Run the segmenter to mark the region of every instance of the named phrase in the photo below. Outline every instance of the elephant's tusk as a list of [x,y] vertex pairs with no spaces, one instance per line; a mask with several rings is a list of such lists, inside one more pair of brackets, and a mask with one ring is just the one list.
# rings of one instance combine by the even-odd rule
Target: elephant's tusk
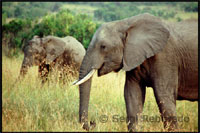
[[73,85],[79,85],[85,82],[90,78],[91,78],[96,71],[96,69],[92,69],[85,77],[79,80],[74,81],[72,84]]

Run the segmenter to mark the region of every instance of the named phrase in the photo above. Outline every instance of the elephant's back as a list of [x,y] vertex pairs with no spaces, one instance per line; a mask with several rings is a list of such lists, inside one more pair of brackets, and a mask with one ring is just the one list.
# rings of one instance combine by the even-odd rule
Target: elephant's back
[[179,51],[176,52],[178,53],[180,58],[179,67],[179,86],[178,93],[179,97],[182,97],[186,99],[197,99],[198,97],[198,24],[196,20],[188,20],[184,21],[177,23],[176,27],[178,32],[177,34],[178,34],[180,38],[179,47]]
[[184,39],[193,39],[194,41],[194,38],[196,42],[198,38],[198,21],[197,21],[193,19],[188,19],[190,20],[186,20],[181,22],[176,23],[174,27],[174,30],[178,31],[178,34]]
[[66,47],[71,53],[75,61],[76,62],[80,64],[81,64],[81,63],[86,52],[84,47],[83,46],[78,40],[71,36],[66,36],[68,37],[62,38],[64,42],[65,40],[66,46]]

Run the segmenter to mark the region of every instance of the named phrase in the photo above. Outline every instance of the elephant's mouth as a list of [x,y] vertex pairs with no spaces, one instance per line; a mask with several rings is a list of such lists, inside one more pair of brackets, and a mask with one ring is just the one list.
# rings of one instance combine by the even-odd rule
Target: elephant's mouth
[[97,73],[98,75],[98,77],[103,75],[104,74],[103,69],[103,68],[105,64],[103,63],[101,67],[99,68]]
[[105,63],[101,64],[103,65],[98,69],[98,77],[102,76],[103,75],[107,74],[113,71],[116,72],[120,71],[123,66],[122,64],[118,65],[114,64],[115,65],[110,65],[110,66]]
[[118,72],[122,69],[123,65],[122,62],[119,67],[115,69],[114,68],[114,72]]

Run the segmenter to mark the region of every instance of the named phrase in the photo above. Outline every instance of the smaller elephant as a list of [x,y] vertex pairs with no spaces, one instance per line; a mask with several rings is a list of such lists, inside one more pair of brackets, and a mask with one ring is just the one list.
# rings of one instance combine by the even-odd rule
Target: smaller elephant
[[57,37],[53,36],[48,36],[41,38],[37,36],[34,36],[32,40],[31,40],[23,47],[24,57],[20,72],[20,76],[23,77],[27,72],[29,67],[34,66],[39,66],[38,69],[39,75],[41,78],[43,83],[46,81],[50,71],[54,70],[58,70],[60,73],[62,77],[65,73],[65,75],[69,72],[67,68],[73,68],[74,71],[78,71],[82,62],[84,56],[86,52],[82,44],[73,37],[69,36],[62,38]]

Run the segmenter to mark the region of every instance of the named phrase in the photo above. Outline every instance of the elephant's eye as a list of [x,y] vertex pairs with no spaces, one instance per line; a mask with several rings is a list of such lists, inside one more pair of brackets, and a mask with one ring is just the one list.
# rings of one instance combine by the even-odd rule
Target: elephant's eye
[[100,47],[103,51],[106,47],[105,45],[101,45]]

